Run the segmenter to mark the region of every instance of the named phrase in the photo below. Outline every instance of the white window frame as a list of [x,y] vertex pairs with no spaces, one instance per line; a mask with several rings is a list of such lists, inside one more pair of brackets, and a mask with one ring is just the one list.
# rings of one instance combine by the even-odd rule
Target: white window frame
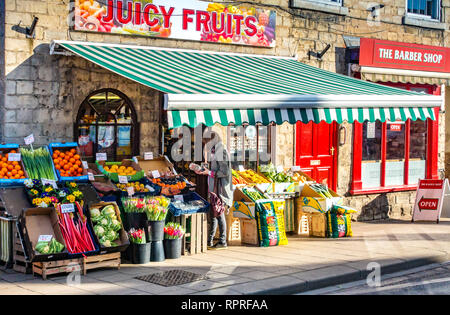
[[408,12],[408,0],[405,0],[405,15],[408,17],[416,19],[420,19],[434,21],[441,21],[442,1],[443,0],[435,0],[439,2],[438,3],[437,18],[432,18],[431,16]]
[[330,5],[343,6],[343,0],[331,1],[333,0],[306,0],[310,2],[314,2],[326,4]]

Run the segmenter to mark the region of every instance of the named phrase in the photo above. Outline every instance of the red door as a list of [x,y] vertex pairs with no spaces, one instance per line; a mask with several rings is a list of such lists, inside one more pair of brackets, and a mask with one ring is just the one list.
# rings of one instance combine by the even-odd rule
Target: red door
[[296,165],[300,166],[302,171],[320,183],[327,184],[331,189],[336,190],[337,183],[336,179],[337,145],[337,122],[329,124],[323,121],[318,124],[312,122],[305,124],[301,122],[297,122],[296,135]]

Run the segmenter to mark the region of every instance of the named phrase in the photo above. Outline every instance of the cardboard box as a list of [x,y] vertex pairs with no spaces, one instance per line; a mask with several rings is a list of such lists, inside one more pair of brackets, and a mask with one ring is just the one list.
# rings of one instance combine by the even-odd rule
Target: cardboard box
[[[68,251],[58,223],[58,217],[54,208],[31,208],[29,209],[24,209],[19,219],[19,226],[21,227],[24,239],[24,244],[29,254],[30,254],[31,262],[37,262],[57,260],[68,258]],[[64,245],[65,249],[61,253],[49,254],[41,254],[35,251],[35,247],[38,241],[40,235],[51,235],[60,243]]]
[[304,212],[315,213],[320,212],[318,213],[323,213],[329,210],[334,204],[338,204],[342,203],[343,198],[333,191],[329,190],[333,198],[324,198],[312,189],[310,188],[308,184],[305,184],[303,188],[300,196],[297,201],[298,203],[297,205],[300,210]]
[[236,188],[234,191],[233,202],[233,206],[229,209],[233,212],[233,217],[238,218],[250,219],[254,219],[256,218],[255,211],[255,203],[246,195],[243,192],[240,188]]
[[143,158],[139,157],[137,158],[140,168],[144,171],[146,176],[148,176],[152,177],[152,171],[154,171],[158,170],[160,174],[166,173],[169,172],[174,172],[174,168],[173,165],[166,156],[160,156],[150,160],[144,160]]
[[91,221],[90,210],[92,208],[99,208],[101,209],[106,206],[111,205],[114,207],[116,214],[117,220],[121,223],[122,227],[118,232],[119,238],[113,242],[117,244],[117,246],[111,247],[105,247],[99,242],[99,238],[94,234],[95,241],[99,244],[100,248],[100,254],[115,252],[121,252],[125,250],[130,244],[129,240],[122,221],[121,216],[120,210],[118,206],[115,202],[100,202],[98,203],[93,203],[89,205],[89,210],[87,211],[87,215],[93,227],[95,226],[95,223]]

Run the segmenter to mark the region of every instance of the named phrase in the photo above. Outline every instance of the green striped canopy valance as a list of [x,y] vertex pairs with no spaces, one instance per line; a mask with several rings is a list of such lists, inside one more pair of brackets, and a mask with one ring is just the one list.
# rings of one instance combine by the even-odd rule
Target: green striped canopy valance
[[256,109],[212,110],[178,110],[168,111],[169,128],[176,128],[186,125],[193,128],[200,124],[208,126],[212,126],[217,123],[223,125],[230,125],[228,124],[240,125],[246,123],[253,125],[258,124],[267,125],[271,123],[280,124],[287,122],[293,124],[299,121],[306,123],[312,121],[316,123],[323,121],[330,123],[334,121],[340,123],[347,121],[351,123],[357,121],[362,123],[366,120],[373,122],[377,120],[383,121],[394,121],[399,120],[406,121],[407,119],[418,120],[435,119],[435,114],[433,108],[361,108],[329,109],[323,108],[319,109],[313,108],[311,109]]
[[439,97],[421,94],[361,80],[338,74],[301,63],[293,58],[225,53],[113,44],[65,41],[54,41],[50,48],[51,53],[63,53],[68,51],[122,76],[165,93],[165,103],[171,128],[183,125],[195,126],[202,123],[209,125],[216,123],[224,124],[257,123],[267,124],[271,122],[280,123],[285,122],[332,121],[397,120],[435,118],[431,108],[440,106],[443,100]]

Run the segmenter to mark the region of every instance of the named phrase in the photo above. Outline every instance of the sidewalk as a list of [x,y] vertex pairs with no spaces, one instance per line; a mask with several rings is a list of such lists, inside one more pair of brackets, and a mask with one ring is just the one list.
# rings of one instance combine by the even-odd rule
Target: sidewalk
[[[444,219],[439,223],[412,223],[405,221],[386,221],[366,223],[353,223],[354,238],[328,239],[297,237],[289,237],[289,245],[266,248],[247,246],[234,246],[224,250],[216,250],[203,254],[183,257],[179,259],[144,265],[135,265],[123,264],[119,270],[113,269],[91,270],[85,276],[81,276],[81,284],[72,287],[66,284],[67,276],[51,276],[46,282],[37,276],[19,274],[9,270],[0,272],[0,294],[177,294],[181,295],[192,294],[224,294],[231,295],[254,294],[292,294],[342,283],[364,279],[372,270],[367,271],[368,263],[375,262],[380,264],[382,274],[395,272],[428,264],[450,260],[450,219]],[[179,269],[207,275],[207,279],[179,286],[165,287],[135,279],[135,277],[174,269]]]

